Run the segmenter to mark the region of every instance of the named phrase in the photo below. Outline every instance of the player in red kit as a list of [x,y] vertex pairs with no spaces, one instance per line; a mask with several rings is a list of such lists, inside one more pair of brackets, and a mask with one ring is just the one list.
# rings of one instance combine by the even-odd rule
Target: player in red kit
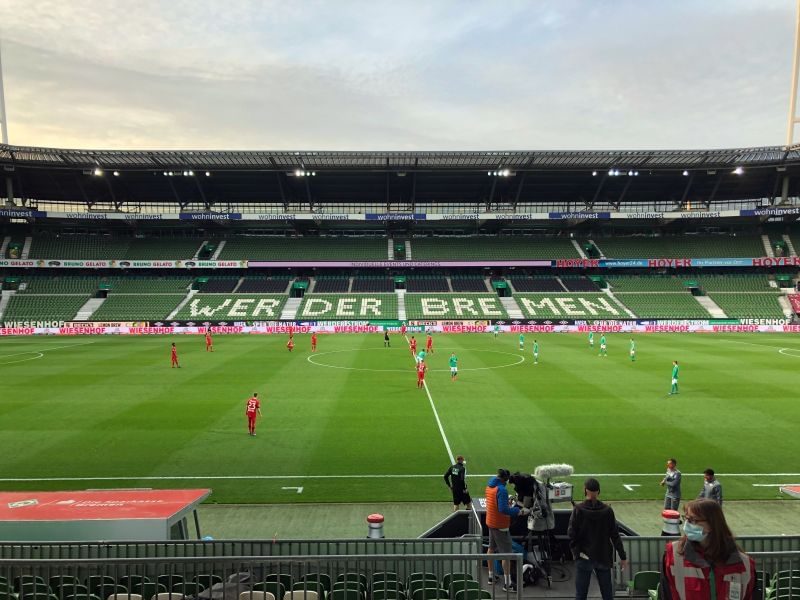
[[205,337],[206,351],[209,352],[213,352],[213,343],[211,335],[210,330],[206,330]]
[[412,336],[409,343],[410,345],[411,355],[415,357],[416,353],[417,343],[414,337],[415,336]]
[[257,416],[262,416],[260,408],[260,402],[258,398],[258,393],[254,393],[252,397],[247,400],[246,414],[248,421],[248,425],[249,435],[255,436],[256,422]]
[[426,353],[429,354],[433,353],[433,341],[432,337],[430,333],[427,334],[426,345]]
[[316,332],[312,332],[311,339],[311,350],[312,352],[316,352],[317,346],[317,337]]
[[294,346],[294,342],[293,337],[290,336],[286,346],[290,353],[293,350]]
[[417,383],[417,387],[420,388],[424,387],[424,380],[425,374],[427,367],[424,362],[425,361],[420,361],[416,366],[417,374],[418,378]]
[[401,323],[400,332],[403,337],[404,336],[406,335],[406,326],[404,322],[402,325]]
[[171,367],[174,368],[180,368],[180,365],[179,365],[177,352],[176,345],[177,344],[173,343],[171,345]]

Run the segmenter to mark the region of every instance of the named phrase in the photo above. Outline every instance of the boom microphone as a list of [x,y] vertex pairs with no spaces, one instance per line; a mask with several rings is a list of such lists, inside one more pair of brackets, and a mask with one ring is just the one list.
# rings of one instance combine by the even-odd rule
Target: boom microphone
[[541,465],[536,467],[534,474],[535,477],[541,481],[545,481],[557,477],[567,477],[572,475],[574,471],[573,465],[563,464],[549,464],[547,465]]

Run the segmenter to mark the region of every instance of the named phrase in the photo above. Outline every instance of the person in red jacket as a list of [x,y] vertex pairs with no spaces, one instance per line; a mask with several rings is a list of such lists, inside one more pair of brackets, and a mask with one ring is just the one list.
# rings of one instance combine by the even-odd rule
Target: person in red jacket
[[726,600],[731,599],[752,600],[755,583],[755,561],[738,547],[728,526],[719,503],[709,499],[697,499],[684,505],[684,535],[676,542],[667,543],[662,561],[661,578],[661,598],[668,600]]

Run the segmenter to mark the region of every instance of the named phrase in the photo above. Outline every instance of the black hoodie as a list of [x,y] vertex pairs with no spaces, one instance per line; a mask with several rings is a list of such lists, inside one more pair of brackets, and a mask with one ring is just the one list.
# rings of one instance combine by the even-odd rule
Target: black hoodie
[[599,500],[586,500],[574,506],[570,519],[568,529],[571,550],[576,561],[583,554],[593,561],[604,565],[610,568],[613,564],[613,557],[612,544],[620,558],[625,561],[626,555],[619,534],[614,513],[612,509]]

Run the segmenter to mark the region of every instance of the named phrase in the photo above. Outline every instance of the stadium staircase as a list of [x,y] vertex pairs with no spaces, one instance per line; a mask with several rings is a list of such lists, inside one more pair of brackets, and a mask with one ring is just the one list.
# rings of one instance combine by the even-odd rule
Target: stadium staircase
[[620,300],[616,298],[610,288],[611,287],[607,287],[604,291],[605,294],[610,297],[612,301],[612,305],[616,305],[622,308],[627,314],[630,318],[635,319],[637,316],[626,306]]
[[786,244],[787,248],[790,252],[790,256],[794,257],[798,255],[797,254],[790,236],[787,234],[782,234],[782,238]]
[[236,293],[245,280],[245,278],[244,277],[240,277],[237,283],[234,288],[233,287],[232,293]]
[[32,236],[26,236],[23,247],[20,257],[22,259],[28,259],[33,241]]
[[215,251],[211,257],[211,260],[217,260],[220,255],[226,244],[226,240],[222,240],[218,245]]
[[11,241],[11,237],[9,236],[5,236],[3,240],[2,245],[0,245],[0,258],[5,258],[7,254],[8,247]]
[[191,299],[197,292],[198,290],[191,289],[186,296],[167,317],[166,320],[171,320],[175,318],[175,317],[180,311]]
[[770,240],[768,235],[762,233],[761,238],[766,254],[766,256],[770,257],[774,257],[774,251]]
[[510,319],[524,319],[525,317],[519,306],[516,301],[513,297],[500,297],[501,303],[505,309]]
[[75,321],[88,321],[93,313],[105,302],[106,298],[90,298],[78,311],[75,317]]
[[199,255],[202,250],[209,241],[210,240],[202,240],[200,244],[195,250],[192,256],[192,260],[196,261],[199,259]]
[[712,318],[719,319],[723,319],[727,318],[727,314],[708,296],[694,296],[697,301],[703,306]]
[[572,244],[582,259],[586,259],[588,258],[581,246],[575,239],[571,239]]
[[412,252],[410,239],[405,241],[406,260],[412,260]]
[[0,319],[2,319],[4,313],[9,302],[11,298],[16,292],[13,290],[0,290]]
[[280,316],[280,320],[284,321],[294,321],[303,299],[301,298],[289,298],[283,308]]
[[567,287],[563,282],[560,277],[555,277],[556,282],[566,291],[570,291]]
[[606,259],[606,256],[601,248],[596,244],[594,240],[590,239],[588,240],[598,251],[601,259]]
[[390,238],[387,241],[388,245],[388,249],[387,257],[389,261],[394,260],[394,249],[393,240],[394,239]]
[[405,296],[406,290],[402,289],[396,289],[397,299],[397,315],[398,320],[403,321],[407,319],[406,315]]
[[[794,311],[786,295],[782,295],[778,297],[778,302],[780,305],[783,312],[787,319],[794,319],[795,315]],[[0,318],[2,315],[2,303],[0,303]]]

